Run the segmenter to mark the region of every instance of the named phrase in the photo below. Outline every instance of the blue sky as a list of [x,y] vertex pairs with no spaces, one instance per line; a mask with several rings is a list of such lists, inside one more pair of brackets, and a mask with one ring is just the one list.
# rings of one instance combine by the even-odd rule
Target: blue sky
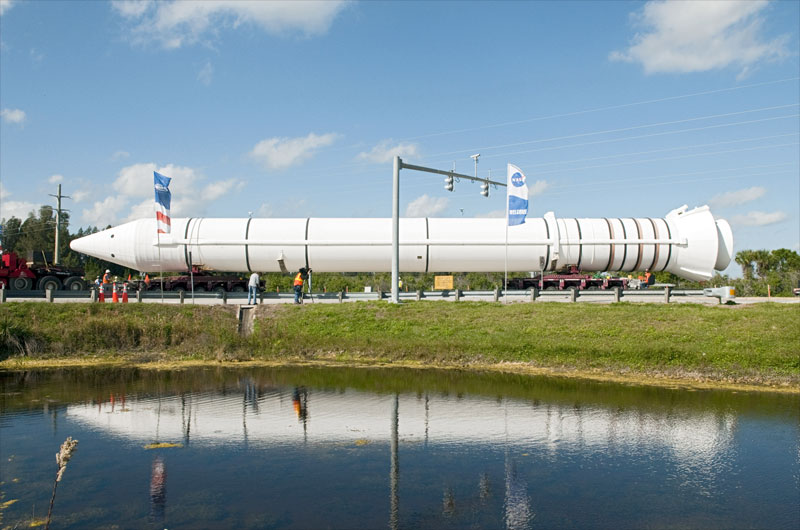
[[[398,153],[406,162],[473,174],[472,154],[481,153],[478,174],[503,179],[509,161],[527,173],[534,217],[551,210],[559,217],[662,216],[675,207],[709,204],[715,216],[731,221],[737,248],[800,248],[800,45],[800,2],[306,2],[72,2],[0,0],[0,218],[22,216],[48,202],[60,182],[72,217],[72,227],[109,225],[153,214],[152,170],[172,176],[173,216],[382,217],[391,215],[391,157]],[[503,216],[505,191],[499,188],[483,199],[476,183],[458,182],[450,194],[439,176],[402,171],[401,212],[411,216]]]

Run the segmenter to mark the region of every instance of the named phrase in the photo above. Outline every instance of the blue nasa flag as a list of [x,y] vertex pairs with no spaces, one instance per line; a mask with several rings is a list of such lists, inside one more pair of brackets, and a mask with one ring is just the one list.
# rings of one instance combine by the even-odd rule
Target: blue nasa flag
[[157,224],[157,232],[168,234],[171,232],[171,222],[170,213],[171,193],[168,187],[172,179],[154,171],[155,205]]
[[519,168],[511,164],[508,164],[507,175],[508,175],[507,188],[507,218],[508,226],[513,226],[525,223],[525,219],[528,212],[528,188],[525,176]]

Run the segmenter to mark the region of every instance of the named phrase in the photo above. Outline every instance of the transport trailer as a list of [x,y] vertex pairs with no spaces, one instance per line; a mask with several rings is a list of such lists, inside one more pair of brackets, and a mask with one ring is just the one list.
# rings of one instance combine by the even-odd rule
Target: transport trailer
[[524,277],[512,278],[508,280],[508,289],[526,290],[535,287],[541,290],[567,290],[571,289],[584,290],[604,290],[617,288],[628,289],[629,278],[606,276],[597,276],[590,274],[582,273],[576,269],[572,268],[568,271],[542,275],[538,274],[532,277]]
[[2,260],[0,264],[0,286],[7,289],[24,291],[33,289],[44,290],[66,290],[79,291],[87,289],[86,284],[83,278],[84,273],[83,269],[73,269],[57,265],[50,265],[42,263],[35,263],[29,264],[26,260],[20,259],[15,252],[2,253]]
[[[209,275],[204,272],[194,273],[193,279],[189,274],[167,276],[163,277],[164,291],[185,292],[192,292],[192,280],[194,283],[194,292],[247,292],[248,280],[237,276],[229,276]],[[156,277],[146,279],[131,281],[135,289],[146,291],[161,291],[161,278]]]

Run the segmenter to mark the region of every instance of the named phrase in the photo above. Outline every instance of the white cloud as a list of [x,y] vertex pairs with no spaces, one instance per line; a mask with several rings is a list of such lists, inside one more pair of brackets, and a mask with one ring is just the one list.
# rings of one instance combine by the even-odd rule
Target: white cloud
[[698,72],[723,68],[733,65],[741,69],[740,77],[746,75],[751,68],[761,61],[779,59],[788,55],[787,47],[788,36],[784,35],[767,42],[762,39],[762,27],[764,20],[760,13],[769,5],[765,0],[743,1],[718,0],[714,1],[689,1],[683,2],[649,1],[641,11],[633,15],[636,25],[645,29],[635,35],[629,48],[623,51],[613,51],[608,58],[612,60],[641,63],[646,73],[675,73]]
[[86,224],[102,228],[110,224],[114,224],[119,215],[120,211],[127,206],[128,199],[123,196],[117,195],[107,197],[101,201],[95,202],[91,208],[82,210],[82,221]]
[[90,194],[90,192],[83,190],[79,190],[77,191],[71,192],[71,196],[73,200],[77,203],[81,202],[87,198]]
[[442,212],[448,207],[449,199],[444,197],[436,198],[430,197],[426,194],[425,194],[410,202],[406,210],[405,217],[430,217]]
[[759,186],[755,186],[750,188],[723,193],[715,195],[709,202],[709,205],[716,208],[728,207],[740,205],[757,199],[763,196],[766,192],[765,188]]
[[475,215],[475,218],[505,218],[507,212],[503,209],[499,210],[495,210],[484,214],[479,214]]
[[206,178],[194,168],[170,164],[160,167],[154,163],[139,163],[122,168],[112,186],[115,194],[106,197],[94,202],[92,206],[81,211],[83,223],[99,226],[112,225],[153,215],[154,209],[153,186],[153,170],[172,178],[169,189],[172,193],[171,214],[176,217],[202,215],[212,201],[230,193],[241,189],[244,183],[236,178],[222,181],[205,182]]
[[528,196],[531,197],[537,196],[543,194],[549,187],[549,183],[544,180],[538,180],[532,184],[528,184]]
[[152,3],[152,0],[112,0],[112,6],[117,12],[125,17],[136,18],[142,16],[150,7]]
[[357,155],[357,159],[361,160],[365,160],[377,163],[383,163],[391,161],[395,156],[406,157],[417,157],[419,150],[418,145],[411,143],[395,143],[391,140],[383,140],[368,152],[362,152]]
[[295,138],[271,138],[260,141],[249,154],[253,158],[259,162],[268,169],[285,169],[312,157],[316,149],[330,145],[338,138],[338,134],[332,133],[320,135],[311,133],[307,136]]
[[206,62],[202,69],[198,72],[197,78],[200,82],[207,86],[211,83],[213,76],[214,70],[213,66],[210,62]]
[[122,195],[130,197],[153,197],[153,172],[156,171],[172,179],[170,186],[173,195],[180,194],[190,195],[195,193],[199,182],[203,177],[192,168],[170,164],[160,167],[153,163],[140,163],[125,167],[119,172],[119,176],[112,185],[114,189]]
[[32,212],[37,212],[40,206],[32,202],[20,201],[4,201],[0,210],[0,219],[7,219],[14,217],[23,220],[27,219],[28,215]]
[[769,212],[752,211],[742,215],[736,215],[731,218],[731,223],[742,226],[764,226],[781,222],[787,218],[787,214],[781,211]]
[[201,198],[205,201],[211,201],[225,195],[234,189],[238,191],[243,187],[244,182],[234,179],[228,179],[230,180],[215,182],[210,184],[205,187],[201,193]]
[[324,34],[348,2],[339,0],[301,1],[206,0],[201,2],[179,1],[144,2],[120,1],[112,3],[113,9],[132,24],[131,37],[136,44],[160,43],[164,48],[175,48],[200,42],[216,35],[222,27],[236,29],[242,26],[255,26],[271,34],[281,35],[296,32],[309,36]]
[[22,220],[25,220],[30,212],[34,212],[38,210],[39,206],[31,202],[21,201],[10,201],[5,200],[12,195],[0,182],[0,219],[8,219],[12,217],[15,217]]
[[24,123],[26,117],[26,113],[19,109],[9,109],[8,108],[0,110],[0,116],[2,116],[3,120],[9,123],[16,123],[20,124]]
[[15,3],[11,1],[13,0],[0,0],[0,15],[2,15],[9,11],[14,4]]
[[130,153],[126,151],[122,150],[117,150],[111,157],[112,160],[117,160],[124,159],[130,157]]
[[49,183],[52,184],[63,182],[64,178],[63,175],[57,174],[53,174],[48,180]]
[[274,206],[270,203],[262,203],[261,205],[255,213],[257,217],[263,218],[267,218],[274,217],[276,210]]

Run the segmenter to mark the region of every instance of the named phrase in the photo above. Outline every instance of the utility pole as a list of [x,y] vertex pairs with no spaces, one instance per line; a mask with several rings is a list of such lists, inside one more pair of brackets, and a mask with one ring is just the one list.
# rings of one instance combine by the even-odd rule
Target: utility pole
[[68,196],[63,196],[61,193],[61,183],[58,186],[58,191],[57,195],[49,194],[49,195],[57,198],[56,219],[55,236],[55,240],[53,261],[53,265],[59,264],[59,233],[60,229],[61,205],[61,198],[72,198]]

